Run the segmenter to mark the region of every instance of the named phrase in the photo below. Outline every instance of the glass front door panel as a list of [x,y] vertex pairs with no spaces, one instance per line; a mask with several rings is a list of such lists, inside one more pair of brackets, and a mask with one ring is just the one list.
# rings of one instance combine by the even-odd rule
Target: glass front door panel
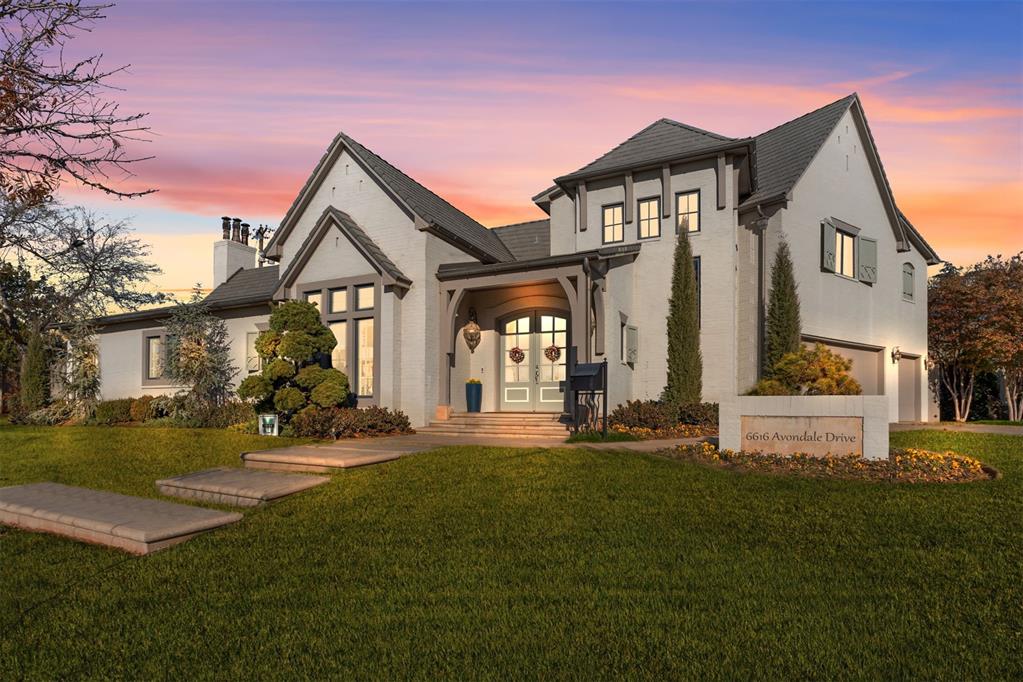
[[502,367],[500,409],[510,411],[560,411],[563,406],[563,394],[560,388],[560,382],[565,380],[568,343],[568,325],[566,316],[547,313],[531,313],[505,322],[502,329],[501,358]]

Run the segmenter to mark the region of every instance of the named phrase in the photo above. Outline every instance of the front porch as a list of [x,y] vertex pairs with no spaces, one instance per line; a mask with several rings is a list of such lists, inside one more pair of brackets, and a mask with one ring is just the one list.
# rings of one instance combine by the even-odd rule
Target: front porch
[[[605,276],[609,259],[634,255],[631,249],[617,248],[496,265],[462,264],[442,267],[437,276],[440,281],[441,341],[439,363],[439,391],[436,413],[437,420],[448,420],[453,413],[467,413],[464,385],[471,378],[482,383],[482,413],[514,412],[562,414],[565,408],[561,383],[565,380],[569,349],[575,347],[579,362],[586,362],[603,353]],[[472,321],[478,328],[478,334],[464,334]]]

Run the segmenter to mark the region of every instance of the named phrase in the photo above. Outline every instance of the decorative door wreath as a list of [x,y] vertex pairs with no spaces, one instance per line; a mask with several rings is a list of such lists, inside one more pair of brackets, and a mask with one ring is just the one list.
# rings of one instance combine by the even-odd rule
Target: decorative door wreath
[[509,358],[516,364],[520,364],[525,358],[525,353],[520,347],[516,346],[509,350]]
[[545,357],[551,362],[554,363],[560,359],[561,355],[561,351],[559,347],[554,344],[552,344],[545,349],[544,352]]

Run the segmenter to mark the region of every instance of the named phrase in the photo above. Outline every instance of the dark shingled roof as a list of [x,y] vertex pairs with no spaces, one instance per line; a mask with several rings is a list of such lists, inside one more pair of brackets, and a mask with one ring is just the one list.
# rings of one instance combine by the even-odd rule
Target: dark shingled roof
[[338,135],[383,181],[393,191],[419,216],[460,241],[467,243],[498,261],[509,261],[515,258],[495,234],[460,210],[455,207],[343,132]]
[[[241,269],[212,291],[204,300],[212,311],[262,304],[269,304],[276,289],[279,277],[279,265],[265,267]],[[101,327],[113,324],[165,318],[169,316],[176,306],[162,307],[116,314],[95,318],[94,323]]]
[[794,187],[840,119],[856,99],[857,95],[853,94],[758,135],[755,139],[755,149],[758,184],[757,191],[743,201],[742,206],[749,206],[787,194]]
[[291,285],[290,280],[295,272],[305,266],[308,259],[310,249],[314,249],[330,226],[324,222],[329,216],[340,226],[341,230],[355,242],[358,249],[365,253],[375,266],[396,281],[408,287],[412,282],[355,221],[346,213],[333,206],[328,206],[313,229],[308,234],[289,264],[288,268],[280,278],[280,283]]
[[205,301],[211,308],[220,307],[226,307],[251,303],[270,302],[279,280],[279,266],[274,266],[242,269],[235,273],[225,282],[217,287],[206,297]]
[[594,175],[662,160],[681,157],[726,146],[739,140],[663,118],[646,127],[599,158],[574,172],[557,179],[557,183],[578,177]]
[[550,219],[543,219],[492,228],[517,261],[546,257],[550,255]]

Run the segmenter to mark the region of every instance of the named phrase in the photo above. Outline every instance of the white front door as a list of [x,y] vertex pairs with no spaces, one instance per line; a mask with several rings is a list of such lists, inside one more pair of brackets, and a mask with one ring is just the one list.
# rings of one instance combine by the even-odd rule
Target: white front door
[[559,383],[565,380],[568,339],[567,317],[561,314],[541,312],[530,312],[521,314],[504,322],[501,331],[502,340],[500,361],[502,369],[499,404],[501,411],[547,412],[560,412],[563,408],[564,396]]

